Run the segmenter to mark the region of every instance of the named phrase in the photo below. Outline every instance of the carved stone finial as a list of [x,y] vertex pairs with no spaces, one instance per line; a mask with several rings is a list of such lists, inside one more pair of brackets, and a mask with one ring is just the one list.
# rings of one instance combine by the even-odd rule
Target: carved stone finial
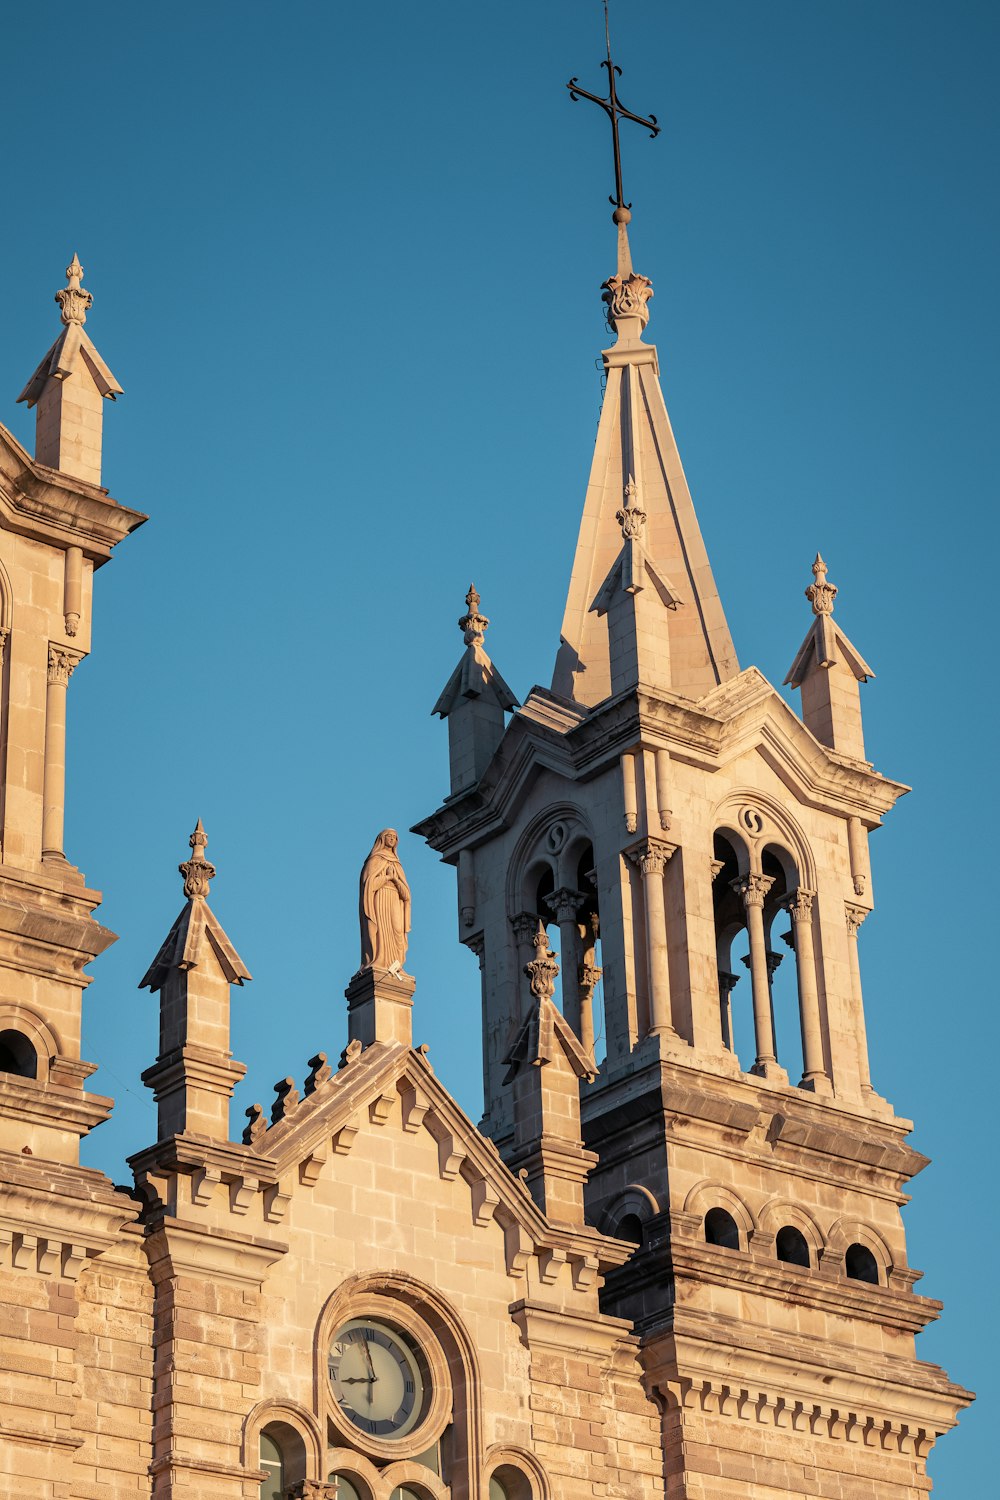
[[646,513],[639,502],[638,487],[633,475],[629,474],[624,490],[624,506],[616,512],[616,519],[621,528],[624,540],[642,542],[646,518]]
[[92,294],[82,288],[83,267],[75,253],[72,260],[66,270],[67,286],[54,293],[54,300],[59,304],[61,320],[65,325],[76,324],[83,325],[86,320],[86,314],[93,302]]
[[317,1088],[327,1083],[332,1075],[332,1070],[329,1064],[327,1054],[321,1051],[308,1060],[311,1070],[305,1081],[305,1095],[310,1095],[315,1092]]
[[289,1076],[281,1080],[274,1086],[276,1097],[271,1113],[271,1124],[273,1125],[288,1117],[301,1100],[293,1078]]
[[481,645],[490,622],[488,618],[479,613],[480,596],[474,584],[470,584],[469,590],[466,596],[467,613],[458,620],[459,628],[463,631],[466,645]]
[[268,1128],[268,1123],[262,1105],[258,1103],[254,1103],[245,1111],[248,1123],[243,1132],[242,1139],[244,1144],[253,1145],[262,1138]]
[[646,327],[650,316],[648,303],[654,294],[651,279],[633,272],[626,276],[617,274],[602,284],[602,299],[607,306],[607,318],[612,327],[618,332],[619,320],[625,318],[638,318],[641,329]]
[[533,941],[535,952],[535,958],[525,965],[524,971],[529,980],[531,992],[537,1000],[552,999],[555,987],[555,980],[559,972],[559,965],[554,961],[557,955],[549,949],[547,933],[543,924],[539,919]]
[[178,866],[179,873],[184,877],[184,893],[188,898],[199,897],[208,897],[210,882],[216,873],[215,867],[205,859],[203,851],[208,841],[201,819],[199,818],[189,841],[192,852],[191,858]]
[[812,568],[815,581],[805,589],[805,595],[812,605],[813,613],[818,616],[828,616],[833,614],[834,601],[839,589],[827,581],[827,566],[818,552]]
[[342,1052],[337,1071],[342,1071],[356,1063],[361,1056],[363,1049],[362,1043],[356,1038],[349,1042]]

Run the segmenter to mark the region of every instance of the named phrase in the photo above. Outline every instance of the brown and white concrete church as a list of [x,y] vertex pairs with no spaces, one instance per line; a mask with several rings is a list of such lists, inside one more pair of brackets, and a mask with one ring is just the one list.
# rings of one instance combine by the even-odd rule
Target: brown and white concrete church
[[[485,1116],[473,1125],[411,1037],[414,982],[405,969],[410,897],[391,829],[379,835],[361,875],[362,965],[347,988],[349,1042],[339,1060],[317,1052],[306,1079],[284,1081],[269,1112],[254,1106],[243,1134],[230,1132],[230,1095],[244,1070],[230,1052],[230,990],[250,975],[213,912],[202,825],[182,866],[183,905],[143,980],[160,1004],[160,1054],[142,1076],[158,1104],[157,1140],[136,1145],[129,1189],[79,1164],[79,1140],[108,1117],[113,1101],[90,1092],[79,1040],[87,967],[114,939],[92,914],[101,901],[62,848],[67,699],[75,666],[90,651],[94,574],[143,518],[101,486],[102,410],[121,390],[84,326],[91,302],[75,257],[58,299],[63,329],[20,396],[38,413],[34,455],[0,426],[0,835],[0,1494],[6,1500],[589,1500],[593,1498],[913,1500],[927,1492],[926,1456],[971,1396],[915,1354],[915,1336],[941,1308],[915,1291],[900,1213],[907,1183],[926,1163],[868,1070],[858,938],[873,901],[867,838],[906,789],[866,761],[859,687],[872,673],[833,609],[837,591],[817,556],[789,682],[802,693],[799,716],[755,667],[740,669],[660,389],[656,348],[644,339],[653,287],[630,263],[626,211],[618,207],[618,267],[602,291],[614,340],[604,354],[606,389],[552,682],[518,701],[483,647],[487,621],[470,589],[462,654],[435,707],[448,724],[450,789],[416,829],[457,873],[457,937],[479,961]],[[790,1074],[776,1051],[771,987],[779,955],[796,974],[803,1069]],[[755,1036],[753,1056],[737,1055],[734,1020],[742,1015]],[[607,1056],[595,1056],[595,996],[602,1004]]]

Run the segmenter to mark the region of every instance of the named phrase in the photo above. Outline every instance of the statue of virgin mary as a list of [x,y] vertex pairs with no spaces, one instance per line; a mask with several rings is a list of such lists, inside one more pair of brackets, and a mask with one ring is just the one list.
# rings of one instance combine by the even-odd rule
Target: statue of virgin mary
[[377,968],[389,969],[396,965],[401,971],[407,952],[411,899],[409,887],[397,854],[398,836],[394,829],[385,829],[378,835],[362,869],[360,879],[359,908],[361,935],[361,971]]

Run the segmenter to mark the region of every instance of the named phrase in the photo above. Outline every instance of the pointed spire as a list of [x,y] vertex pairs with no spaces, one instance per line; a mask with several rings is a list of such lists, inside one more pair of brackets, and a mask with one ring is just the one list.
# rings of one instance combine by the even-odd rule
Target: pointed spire
[[83,326],[94,296],[82,286],[83,268],[76,253],[66,269],[67,285],[54,294],[64,329],[44,357],[17,399],[36,411],[35,456],[38,462],[96,485],[101,485],[103,401],[123,393],[122,388],[100,355]]
[[463,633],[466,649],[431,711],[448,721],[452,792],[460,791],[477,783],[496,750],[504,731],[505,714],[518,706],[518,701],[492,662],[482,643],[490,621],[480,610],[481,598],[473,583],[466,595],[466,613],[459,618],[458,625]]
[[618,233],[618,270],[604,285],[603,297],[618,340],[602,354],[607,384],[572,571],[552,686],[554,694],[594,707],[613,693],[609,627],[593,617],[608,614],[614,593],[640,586],[651,564],[664,588],[663,602],[671,609],[668,652],[658,651],[658,679],[646,684],[697,700],[737,674],[738,663],[659,386],[656,349],[641,340],[653,292],[651,280],[633,271],[626,227],[632,217],[624,205],[614,212]]
[[828,581],[826,564],[818,551],[812,567],[813,581],[804,591],[815,617],[785,679],[785,685],[802,689],[802,718],[807,727],[823,744],[858,759],[864,759],[863,732],[858,684],[876,675],[832,617],[838,587]]
[[228,982],[241,985],[252,977],[207,904],[210,884],[217,870],[203,855],[209,839],[199,818],[188,842],[192,851],[191,858],[177,867],[184,880],[184,893],[187,901],[139,986],[155,992],[163,987],[173,967],[186,971],[196,967],[204,959],[206,938]]
[[177,867],[184,880],[185,904],[139,985],[160,995],[160,1049],[156,1062],[142,1073],[142,1080],[154,1093],[158,1108],[158,1138],[161,1143],[178,1132],[191,1132],[217,1140],[228,1140],[228,1108],[233,1089],[246,1070],[230,1053],[230,988],[252,978],[207,902],[210,882],[217,872],[203,854],[208,841],[201,819],[188,840],[192,856]]

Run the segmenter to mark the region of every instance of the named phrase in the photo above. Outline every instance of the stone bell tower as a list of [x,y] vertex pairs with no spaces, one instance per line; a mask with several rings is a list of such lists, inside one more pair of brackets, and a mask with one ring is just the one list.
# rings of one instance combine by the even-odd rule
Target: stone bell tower
[[0,820],[0,1089],[0,1148],[67,1165],[77,1163],[79,1139],[108,1115],[111,1101],[85,1092],[83,1083],[95,1068],[80,1059],[82,993],[90,981],[84,966],[115,939],[91,914],[101,899],[66,856],[63,836],[68,709],[74,675],[91,650],[93,572],[110,559],[112,548],[146,519],[115,501],[101,485],[102,403],[122,392],[83,327],[93,298],[82,286],[83,269],[75,255],[67,271],[67,285],[55,294],[63,328],[18,399],[37,411],[36,452],[32,457],[4,427],[0,427]]
[[[633,1321],[649,1387],[661,1401],[668,1496],[798,1495],[913,1500],[926,1492],[925,1456],[971,1396],[916,1356],[914,1337],[941,1309],[915,1292],[900,1211],[908,1181],[927,1164],[869,1072],[858,950],[859,929],[873,907],[867,838],[906,789],[865,760],[858,686],[873,674],[832,616],[835,591],[818,556],[807,595],[815,618],[787,680],[803,691],[801,719],[755,666],[740,670],[661,392],[657,349],[644,339],[653,284],[633,269],[619,192],[617,270],[602,287],[615,342],[603,354],[607,384],[551,687],[533,687],[520,708],[484,651],[481,615],[474,663],[463,657],[436,709],[450,720],[452,787],[440,808],[416,828],[458,873],[459,938],[478,958],[482,982],[485,1131],[539,1197],[543,1178],[531,1169],[551,1140],[558,1048],[530,1054],[541,1080],[528,1089],[523,1076],[526,1028],[539,1030],[535,949],[541,924],[561,958],[560,992],[547,999],[579,1046],[572,1075],[580,1100],[578,1154],[588,1223],[635,1244],[633,1257],[603,1287],[604,1311]],[[796,977],[798,1024],[793,1046],[775,1024],[773,986],[781,942]],[[748,946],[745,968],[732,960],[736,943]]]

